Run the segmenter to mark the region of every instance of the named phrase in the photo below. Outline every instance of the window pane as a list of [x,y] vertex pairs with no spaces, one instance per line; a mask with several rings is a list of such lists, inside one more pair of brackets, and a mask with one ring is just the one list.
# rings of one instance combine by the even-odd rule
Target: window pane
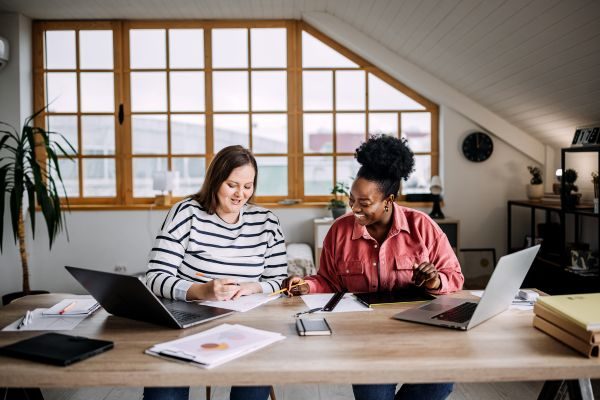
[[260,196],[287,196],[288,192],[288,179],[287,157],[256,157],[258,168],[258,178],[256,194]]
[[205,97],[204,86],[204,72],[170,72],[170,89],[171,93],[170,102],[171,111],[204,111],[204,101]]
[[196,154],[205,153],[205,115],[184,115],[178,114],[176,115],[171,115],[171,150],[173,154]]
[[167,119],[166,115],[132,115],[132,150],[133,154],[167,154]]
[[171,68],[204,68],[204,42],[202,29],[169,29],[169,62]]
[[45,57],[45,69],[76,69],[75,35],[75,31],[45,31]]
[[166,68],[166,42],[165,37],[166,33],[164,29],[132,29],[130,32],[130,65],[132,69]]
[[254,153],[287,153],[288,145],[287,115],[283,114],[254,114],[252,117],[252,149]]
[[240,145],[246,148],[249,148],[249,122],[248,115],[244,114],[230,114],[226,115],[214,115],[214,153],[216,153],[223,148],[232,145]]
[[131,72],[131,105],[132,111],[166,111],[166,76],[164,72]]
[[248,111],[248,72],[213,72],[213,107],[215,111]]
[[105,159],[86,159],[82,160],[83,174],[83,197],[114,197],[116,193],[115,164],[115,160],[112,158],[107,158]]
[[81,92],[81,112],[114,112],[114,82],[113,73],[92,73],[80,73]]
[[303,72],[303,90],[302,94],[303,100],[303,106],[304,110],[333,110],[333,81],[332,72],[324,71],[315,72],[311,71],[307,72]]
[[360,167],[354,156],[337,156],[336,159],[336,173],[337,177],[336,182],[342,183],[346,183],[350,187]]
[[287,76],[286,72],[276,72],[270,71],[268,72],[252,72],[252,109],[256,111],[283,111],[287,110]]
[[162,171],[166,171],[167,162],[167,158],[133,158],[133,197],[153,197],[159,193],[161,192],[153,190],[153,176],[154,172]]
[[286,28],[257,28],[251,30],[251,58],[252,68],[285,68],[287,65],[286,38]]
[[303,119],[303,129],[304,133],[303,137],[304,149],[304,153],[313,153],[318,152],[327,153],[333,151],[333,114],[304,114]]
[[[75,159],[71,160],[63,158],[59,160],[59,166],[63,184],[68,197],[79,197],[78,165],[78,161]],[[60,196],[64,196],[63,188],[60,184],[56,170],[52,168],[51,174],[54,180]]]
[[111,155],[115,153],[115,142],[114,117],[112,116],[81,116],[82,132],[82,153],[92,155]]
[[364,71],[337,71],[335,76],[336,78],[336,110],[364,110],[366,102],[365,73]]
[[369,113],[369,135],[380,134],[387,134],[398,138],[398,115],[395,113]]
[[431,113],[403,113],[401,116],[401,120],[402,136],[406,138],[411,149],[415,152],[429,152],[431,149]]
[[333,186],[333,157],[304,157],[304,189],[305,195],[329,195]]
[[113,32],[110,30],[92,30],[86,31],[84,30],[79,32],[79,41],[80,50],[79,54],[80,58],[80,69],[113,69]]
[[246,68],[248,64],[247,33],[247,29],[212,29],[212,38],[213,68]]
[[47,121],[47,130],[58,133],[50,135],[52,141],[58,144],[69,154],[75,154],[65,142],[65,138],[77,152],[78,147],[77,122],[77,116],[48,116]]
[[421,156],[415,156],[415,170],[406,182],[402,182],[402,194],[423,193],[430,193],[431,167],[431,156],[427,155],[423,155]]
[[324,43],[306,32],[302,32],[302,68],[319,67],[345,67],[356,68],[359,66]]
[[369,76],[369,109],[374,110],[424,110],[424,107],[384,81],[370,73]]
[[189,158],[173,158],[172,161],[173,170],[179,172],[179,178],[178,183],[173,191],[174,196],[187,196],[195,193],[199,191],[205,178],[205,158]]
[[46,75],[47,95],[46,104],[48,104],[48,112],[77,112],[77,98],[76,75],[75,73],[47,73]]
[[336,152],[345,153],[354,153],[356,149],[366,138],[366,121],[365,114],[359,113],[347,113],[342,114],[336,114]]

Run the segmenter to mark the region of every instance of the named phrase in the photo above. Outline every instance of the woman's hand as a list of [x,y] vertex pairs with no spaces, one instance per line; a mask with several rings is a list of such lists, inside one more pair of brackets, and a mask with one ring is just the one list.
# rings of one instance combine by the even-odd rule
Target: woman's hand
[[242,296],[248,295],[256,293],[263,293],[262,288],[259,283],[253,282],[244,282],[239,284],[239,286],[237,286],[238,290],[232,298],[232,300],[234,300]]
[[434,265],[428,262],[424,262],[419,265],[415,264],[413,267],[413,281],[417,287],[423,286],[430,290],[435,290],[439,289],[441,285],[441,281],[438,270],[436,269]]
[[235,280],[231,279],[215,279],[203,284],[197,283],[193,284],[188,291],[185,299],[189,301],[198,300],[229,300],[239,292],[240,288]]
[[[282,288],[288,288],[287,295],[290,297],[297,295],[304,295],[309,293],[310,291],[308,284],[304,283],[304,281],[301,277],[297,276],[293,276],[285,279],[282,283]],[[293,286],[297,284],[299,286]]]

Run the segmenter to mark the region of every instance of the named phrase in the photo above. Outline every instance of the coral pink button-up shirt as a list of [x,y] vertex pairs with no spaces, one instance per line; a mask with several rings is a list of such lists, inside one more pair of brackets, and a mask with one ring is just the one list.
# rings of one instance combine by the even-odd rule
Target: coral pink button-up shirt
[[441,228],[426,214],[419,211],[394,204],[393,222],[387,237],[381,245],[370,236],[365,226],[358,225],[353,214],[344,215],[334,222],[324,240],[318,273],[305,279],[310,287],[310,293],[335,292],[345,289],[351,292],[367,292],[388,291],[412,285],[413,265],[427,261],[433,264],[439,272],[441,283],[440,289],[429,291],[435,294],[441,294],[461,290],[464,280],[458,260]]

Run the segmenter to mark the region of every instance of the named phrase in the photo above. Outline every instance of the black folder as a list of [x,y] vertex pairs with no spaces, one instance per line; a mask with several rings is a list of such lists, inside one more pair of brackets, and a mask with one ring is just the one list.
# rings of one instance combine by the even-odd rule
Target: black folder
[[358,301],[369,307],[373,305],[382,305],[387,304],[407,302],[427,301],[437,298],[421,289],[411,288],[407,288],[390,292],[355,293],[354,294]]
[[30,360],[53,365],[66,366],[93,356],[111,349],[114,347],[113,342],[76,336],[65,335],[51,332],[20,341],[0,348],[0,355],[2,355]]

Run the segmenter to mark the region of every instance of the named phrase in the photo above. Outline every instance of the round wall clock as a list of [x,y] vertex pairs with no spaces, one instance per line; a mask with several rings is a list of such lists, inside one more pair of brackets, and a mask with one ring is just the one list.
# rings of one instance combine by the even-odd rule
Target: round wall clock
[[462,150],[465,157],[472,162],[481,162],[487,160],[491,155],[493,151],[493,142],[491,137],[487,134],[483,132],[474,132],[465,137],[462,144]]

